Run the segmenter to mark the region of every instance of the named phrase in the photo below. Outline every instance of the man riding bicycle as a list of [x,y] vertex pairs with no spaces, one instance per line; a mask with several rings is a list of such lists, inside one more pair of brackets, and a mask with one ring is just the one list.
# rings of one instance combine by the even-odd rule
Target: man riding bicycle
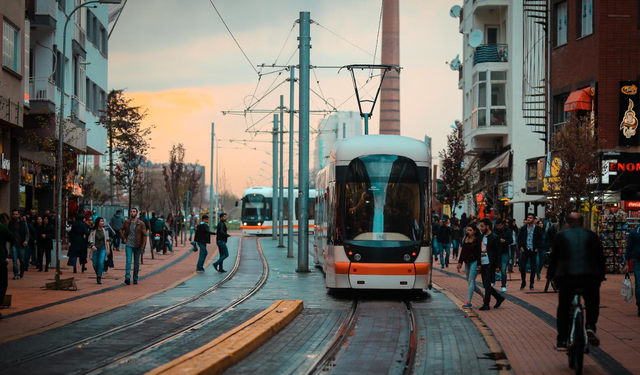
[[599,346],[599,340],[596,334],[596,325],[599,313],[600,291],[600,285],[605,275],[605,259],[601,242],[599,238],[594,232],[583,228],[584,218],[580,213],[572,212],[567,219],[568,229],[560,232],[556,236],[552,249],[551,257],[547,276],[548,280],[554,280],[559,290],[559,302],[557,310],[557,328],[558,332],[556,348],[559,351],[566,351],[569,332],[571,306],[578,289],[580,289],[585,302],[586,314],[586,326],[589,343],[594,346]]

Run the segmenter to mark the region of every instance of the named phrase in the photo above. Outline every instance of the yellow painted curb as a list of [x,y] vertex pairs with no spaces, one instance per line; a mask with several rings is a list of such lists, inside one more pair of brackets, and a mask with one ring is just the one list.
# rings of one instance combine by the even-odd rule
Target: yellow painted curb
[[268,308],[244,323],[220,336],[208,344],[149,372],[145,375],[199,374],[218,374],[237,363],[267,341],[294,319],[303,310],[303,300],[278,300]]
[[496,364],[500,370],[498,373],[502,375],[513,374],[510,363],[506,357],[504,351],[490,329],[480,318],[476,313],[470,310],[462,308],[463,302],[450,292],[433,283],[433,288],[441,292],[462,310],[466,313],[468,318],[474,323],[487,343]]

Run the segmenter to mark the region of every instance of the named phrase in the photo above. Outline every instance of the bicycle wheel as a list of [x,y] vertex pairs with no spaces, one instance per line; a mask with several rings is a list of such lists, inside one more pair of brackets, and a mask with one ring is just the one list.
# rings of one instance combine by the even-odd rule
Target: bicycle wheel
[[586,340],[584,328],[584,316],[582,310],[576,315],[574,323],[574,342],[572,348],[574,356],[575,366],[575,371],[576,375],[581,375],[582,373],[584,357],[584,349],[586,344]]

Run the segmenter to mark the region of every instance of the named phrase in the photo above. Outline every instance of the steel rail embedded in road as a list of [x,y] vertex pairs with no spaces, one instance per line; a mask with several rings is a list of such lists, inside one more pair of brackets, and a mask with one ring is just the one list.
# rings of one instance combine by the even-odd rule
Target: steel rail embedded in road
[[209,288],[191,297],[147,315],[139,319],[91,336],[57,348],[42,352],[36,354],[19,360],[13,363],[7,364],[4,368],[9,368],[29,362],[37,359],[56,354],[75,348],[86,345],[99,339],[104,338],[129,328],[136,326],[195,301],[205,296],[218,289],[233,277],[237,271],[239,267],[242,249],[242,244],[243,238],[241,238],[239,244],[235,265],[224,278]]
[[[115,367],[139,357],[160,346],[180,338],[191,331],[196,330],[209,323],[219,318],[223,313],[227,312],[248,299],[256,293],[267,281],[269,272],[268,265],[262,248],[257,238],[255,238],[263,266],[263,274],[256,284],[246,293],[229,304],[203,318],[202,318],[159,340],[148,344],[141,348],[135,349],[123,356],[106,361],[88,370],[76,374],[97,374],[112,367]],[[238,256],[237,264],[239,263],[240,255],[240,250]]]
[[[335,367],[335,361],[337,356],[344,346],[350,336],[355,332],[357,324],[361,302],[355,299],[348,313],[326,351],[318,359],[306,373],[306,375],[319,374],[326,374],[332,372]],[[418,342],[417,325],[412,305],[410,301],[404,300],[408,317],[409,341],[407,347],[407,352],[404,356],[404,362],[401,374],[404,375],[413,373],[417,354]]]

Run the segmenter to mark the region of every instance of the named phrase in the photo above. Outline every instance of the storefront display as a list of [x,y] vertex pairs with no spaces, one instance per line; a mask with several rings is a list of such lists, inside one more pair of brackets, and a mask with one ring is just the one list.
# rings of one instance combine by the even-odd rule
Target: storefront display
[[626,247],[626,242],[629,231],[640,224],[640,211],[636,210],[627,212],[622,209],[612,208],[605,209],[599,219],[597,230],[602,241],[606,262],[606,272],[611,273],[622,273],[625,265],[624,258],[624,254]]

